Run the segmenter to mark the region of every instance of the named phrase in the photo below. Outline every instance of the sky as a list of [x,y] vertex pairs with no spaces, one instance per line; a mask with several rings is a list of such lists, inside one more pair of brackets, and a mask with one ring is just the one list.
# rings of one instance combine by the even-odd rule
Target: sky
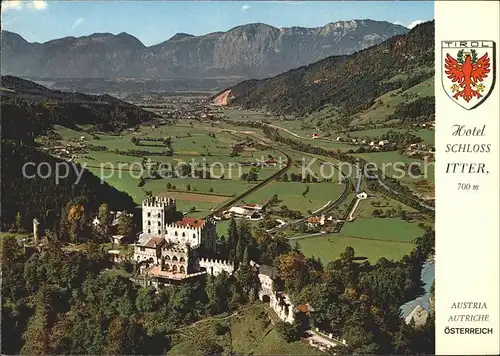
[[1,3],[2,29],[18,33],[29,42],[44,42],[57,38],[72,36],[76,37],[105,32],[116,34],[126,32],[136,37],[148,46],[163,42],[177,33],[185,33],[200,35],[218,31],[225,31],[243,24],[259,22],[278,27],[317,27],[341,20],[366,19],[386,21],[403,25],[410,28],[421,22],[434,19],[434,6],[432,1],[273,1],[157,1],[153,0],[135,1],[48,1],[36,0],[26,1],[8,0]]

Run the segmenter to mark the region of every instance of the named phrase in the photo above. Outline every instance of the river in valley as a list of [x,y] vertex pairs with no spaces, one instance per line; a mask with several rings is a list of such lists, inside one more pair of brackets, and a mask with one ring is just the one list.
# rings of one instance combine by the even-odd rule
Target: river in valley
[[434,261],[430,262],[426,262],[423,266],[421,274],[421,279],[424,285],[423,287],[426,292],[422,295],[413,300],[408,302],[401,306],[402,317],[406,318],[417,305],[421,305],[423,307],[428,310],[429,306],[429,301],[430,291],[433,281],[435,277],[435,262]]

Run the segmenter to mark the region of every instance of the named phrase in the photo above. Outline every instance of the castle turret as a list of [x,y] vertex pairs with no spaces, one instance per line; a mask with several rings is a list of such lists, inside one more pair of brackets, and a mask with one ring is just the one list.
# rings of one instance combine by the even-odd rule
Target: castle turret
[[38,245],[38,230],[39,222],[35,217],[33,220],[33,243],[36,245]]
[[158,236],[161,237],[165,237],[165,225],[170,219],[173,213],[175,213],[176,207],[176,203],[175,199],[166,197],[150,197],[142,202],[142,222],[143,230],[142,235],[150,237]]

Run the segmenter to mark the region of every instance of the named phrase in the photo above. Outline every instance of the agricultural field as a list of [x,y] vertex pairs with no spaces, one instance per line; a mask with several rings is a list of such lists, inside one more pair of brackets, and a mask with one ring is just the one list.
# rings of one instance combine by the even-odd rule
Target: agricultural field
[[313,183],[291,182],[273,182],[268,185],[258,190],[245,198],[245,202],[250,203],[258,203],[262,204],[275,194],[278,196],[278,202],[275,206],[279,207],[285,204],[291,210],[297,210],[305,213],[308,210],[314,211],[324,206],[329,201],[333,201],[339,197],[344,189],[344,185],[337,183]]
[[203,355],[199,349],[200,341],[205,338],[213,340],[226,349],[238,354],[299,355],[321,355],[319,351],[299,341],[288,343],[283,340],[273,327],[273,322],[278,320],[273,311],[263,303],[256,302],[231,315],[223,315],[207,319],[182,329],[173,336],[173,348],[167,353],[174,356],[189,355]]
[[434,95],[434,76],[404,91],[397,89],[380,96],[376,101],[376,103],[366,110],[361,113],[356,115],[354,120],[350,124],[354,126],[365,124],[370,122],[374,123],[387,121],[387,117],[393,113],[398,104],[411,102],[417,99]]
[[[400,132],[404,132],[406,130],[396,128],[386,127],[379,127],[381,128],[376,128],[364,130],[356,131],[349,132],[349,135],[354,138],[363,138],[372,139],[379,138],[390,131]],[[428,129],[421,129],[419,130],[410,130],[409,133],[419,137],[424,141],[420,142],[423,144],[434,146],[435,142],[435,131]]]
[[[98,146],[103,146],[107,149],[76,152],[74,161],[83,165],[90,171],[118,189],[131,195],[136,202],[140,203],[146,196],[146,192],[150,191],[153,195],[164,195],[168,189],[175,188],[179,209],[191,211],[190,215],[203,216],[235,194],[243,192],[254,184],[265,179],[280,169],[279,165],[275,167],[270,166],[254,168],[241,163],[262,161],[272,158],[285,162],[286,158],[280,153],[267,146],[260,146],[256,149],[248,147],[237,156],[231,157],[232,144],[248,136],[223,132],[209,124],[198,123],[194,126],[184,122],[174,125],[162,126],[155,129],[147,126],[140,127],[139,132],[127,132],[117,135],[97,133],[98,140],[88,133],[55,125],[54,130],[61,136],[61,144],[83,137],[82,143]],[[144,184],[140,185],[141,171],[148,175],[142,160],[159,163],[166,170],[183,162],[198,168],[206,165],[214,179],[182,178],[149,179],[146,175]],[[137,146],[131,142],[133,137],[163,138],[169,136],[173,138],[174,156],[159,155],[165,151],[165,147],[154,147],[146,144]],[[248,182],[240,179],[242,173],[248,173],[253,168],[257,174],[257,182]],[[151,155],[140,157],[123,154],[114,150],[125,151],[132,150],[149,151]]]
[[320,258],[324,264],[339,258],[341,253],[349,246],[353,247],[358,258],[365,258],[372,264],[377,262],[382,256],[390,260],[400,260],[405,254],[409,254],[415,246],[412,242],[395,242],[379,240],[364,239],[347,235],[343,230],[340,234],[329,234],[319,235],[291,241],[292,245],[297,242],[301,250],[306,256]]
[[[411,158],[394,151],[387,152],[380,152],[370,153],[354,154],[353,156],[361,157],[368,162],[375,164],[377,168],[381,169],[387,177],[393,177],[400,180],[401,184],[408,186],[412,190],[416,190],[416,184],[420,181],[426,180],[433,184],[434,180],[434,176],[435,166],[434,162],[429,162],[425,163],[423,160]],[[418,164],[422,174],[419,178],[413,178],[408,176],[408,170],[403,168],[405,164],[410,164],[414,163]]]
[[388,197],[382,196],[377,196],[361,201],[356,210],[354,216],[358,218],[373,218],[372,213],[375,209],[384,211],[391,209],[399,210],[401,209],[412,213],[416,212],[416,210]]
[[[273,174],[283,166],[256,168],[258,178],[256,182],[248,182],[240,179],[241,173],[248,173],[252,167],[239,165],[240,162],[250,162],[275,158],[284,163],[284,156],[277,149],[285,151],[294,163],[287,172],[288,182],[273,181],[236,203],[264,203],[276,193],[278,201],[273,208],[278,209],[284,205],[289,209],[299,211],[306,215],[323,207],[327,202],[336,200],[344,190],[344,184],[340,183],[338,169],[324,163],[339,164],[336,160],[292,150],[285,145],[270,143],[260,129],[222,123],[214,124],[195,122],[192,126],[188,120],[182,120],[174,125],[156,127],[142,127],[136,132],[125,132],[120,135],[98,134],[99,139],[94,139],[91,135],[63,127],[56,127],[56,132],[60,134],[63,142],[85,136],[84,142],[98,146],[105,146],[107,150],[96,150],[76,156],[75,161],[86,165],[89,170],[120,190],[129,193],[139,205],[149,191],[153,195],[176,197],[178,210],[195,217],[204,217],[236,195],[249,189],[254,185]],[[356,220],[345,224],[339,235],[324,235],[295,240],[306,255],[319,257],[325,262],[335,259],[348,246],[354,247],[358,255],[375,262],[380,257],[399,259],[413,248],[412,240],[423,233],[417,222],[408,222],[394,218],[372,218],[372,210],[403,209],[409,212],[415,211],[394,200],[381,196],[361,202],[354,214]],[[142,158],[122,154],[114,150],[125,151],[135,149],[151,152],[146,158],[153,162],[175,165],[181,163],[193,164],[197,167],[220,162],[211,172],[216,177],[224,174],[223,179],[174,178],[160,179],[147,179],[141,184],[137,171],[141,170]],[[313,119],[283,121],[255,112],[229,110],[234,120],[269,120],[272,124],[290,131],[280,130],[281,136],[294,138],[309,144],[331,150],[347,151],[357,147],[334,141],[309,138],[315,132]],[[408,163],[421,161],[407,157],[396,152],[353,154],[378,164],[400,162]],[[137,146],[132,143],[132,137],[164,138],[171,136],[174,154],[170,156],[162,155],[166,147]],[[306,171],[302,166],[307,166],[320,181],[324,178],[332,178],[332,182],[308,183],[290,181],[290,174],[300,175]],[[230,157],[233,144],[250,138],[259,143],[254,149],[248,147],[237,156]],[[391,129],[376,128],[350,133],[352,137],[378,137]],[[330,213],[336,217],[343,216],[355,195],[352,191],[345,200]],[[217,222],[217,234],[226,236],[229,224],[227,220]],[[433,188],[406,178],[400,181],[413,188],[428,189]],[[431,130],[420,130],[416,133],[429,143],[435,133]],[[113,171],[109,168],[120,163],[125,166],[122,171]],[[333,116],[336,110],[327,108],[323,114]],[[434,170],[431,166],[429,182],[433,182]],[[185,351],[182,343],[173,350]],[[103,162],[110,162],[109,167],[99,168]],[[351,173],[347,167],[342,166],[344,173]],[[385,174],[396,173],[392,167]],[[134,162],[136,167],[130,171],[130,167]]]
[[355,131],[349,132],[349,135],[354,138],[374,138],[379,137],[391,131],[400,132],[404,130],[394,128],[386,127],[379,127],[381,128],[376,128],[364,130]]
[[394,242],[411,242],[416,238],[422,235],[424,231],[416,224],[418,223],[408,222],[394,218],[360,218],[351,222],[345,223],[341,231],[343,235],[347,236]]
[[[422,235],[424,231],[419,225],[422,221],[405,221],[398,218],[374,218],[371,212],[375,209],[386,211],[390,209],[401,209],[411,213],[415,213],[414,209],[407,207],[392,199],[383,197],[379,197],[361,201],[354,214],[356,220],[344,224],[339,234],[331,234],[308,237],[291,241],[299,243],[300,249],[308,256],[320,257],[322,261],[326,263],[339,257],[340,253],[344,251],[345,247],[350,246],[354,248],[358,257],[364,257],[374,264],[381,256],[390,259],[399,260],[404,254],[408,254],[414,247],[413,240]],[[342,206],[338,207],[337,215],[345,211],[353,198],[351,193]],[[432,226],[432,222],[423,223],[428,226]],[[376,206],[371,205],[373,201]]]
[[422,143],[425,144],[433,146],[435,145],[435,130],[423,129],[425,130],[420,130],[413,134],[420,137],[423,140]]

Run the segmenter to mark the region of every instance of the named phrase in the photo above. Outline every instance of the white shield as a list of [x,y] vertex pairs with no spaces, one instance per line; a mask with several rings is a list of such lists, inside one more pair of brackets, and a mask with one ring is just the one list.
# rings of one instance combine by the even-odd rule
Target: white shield
[[496,77],[495,58],[496,51],[495,42],[491,41],[477,40],[463,40],[461,41],[442,41],[441,75],[443,88],[448,96],[456,103],[467,110],[475,109],[484,102],[490,95],[493,91]]

